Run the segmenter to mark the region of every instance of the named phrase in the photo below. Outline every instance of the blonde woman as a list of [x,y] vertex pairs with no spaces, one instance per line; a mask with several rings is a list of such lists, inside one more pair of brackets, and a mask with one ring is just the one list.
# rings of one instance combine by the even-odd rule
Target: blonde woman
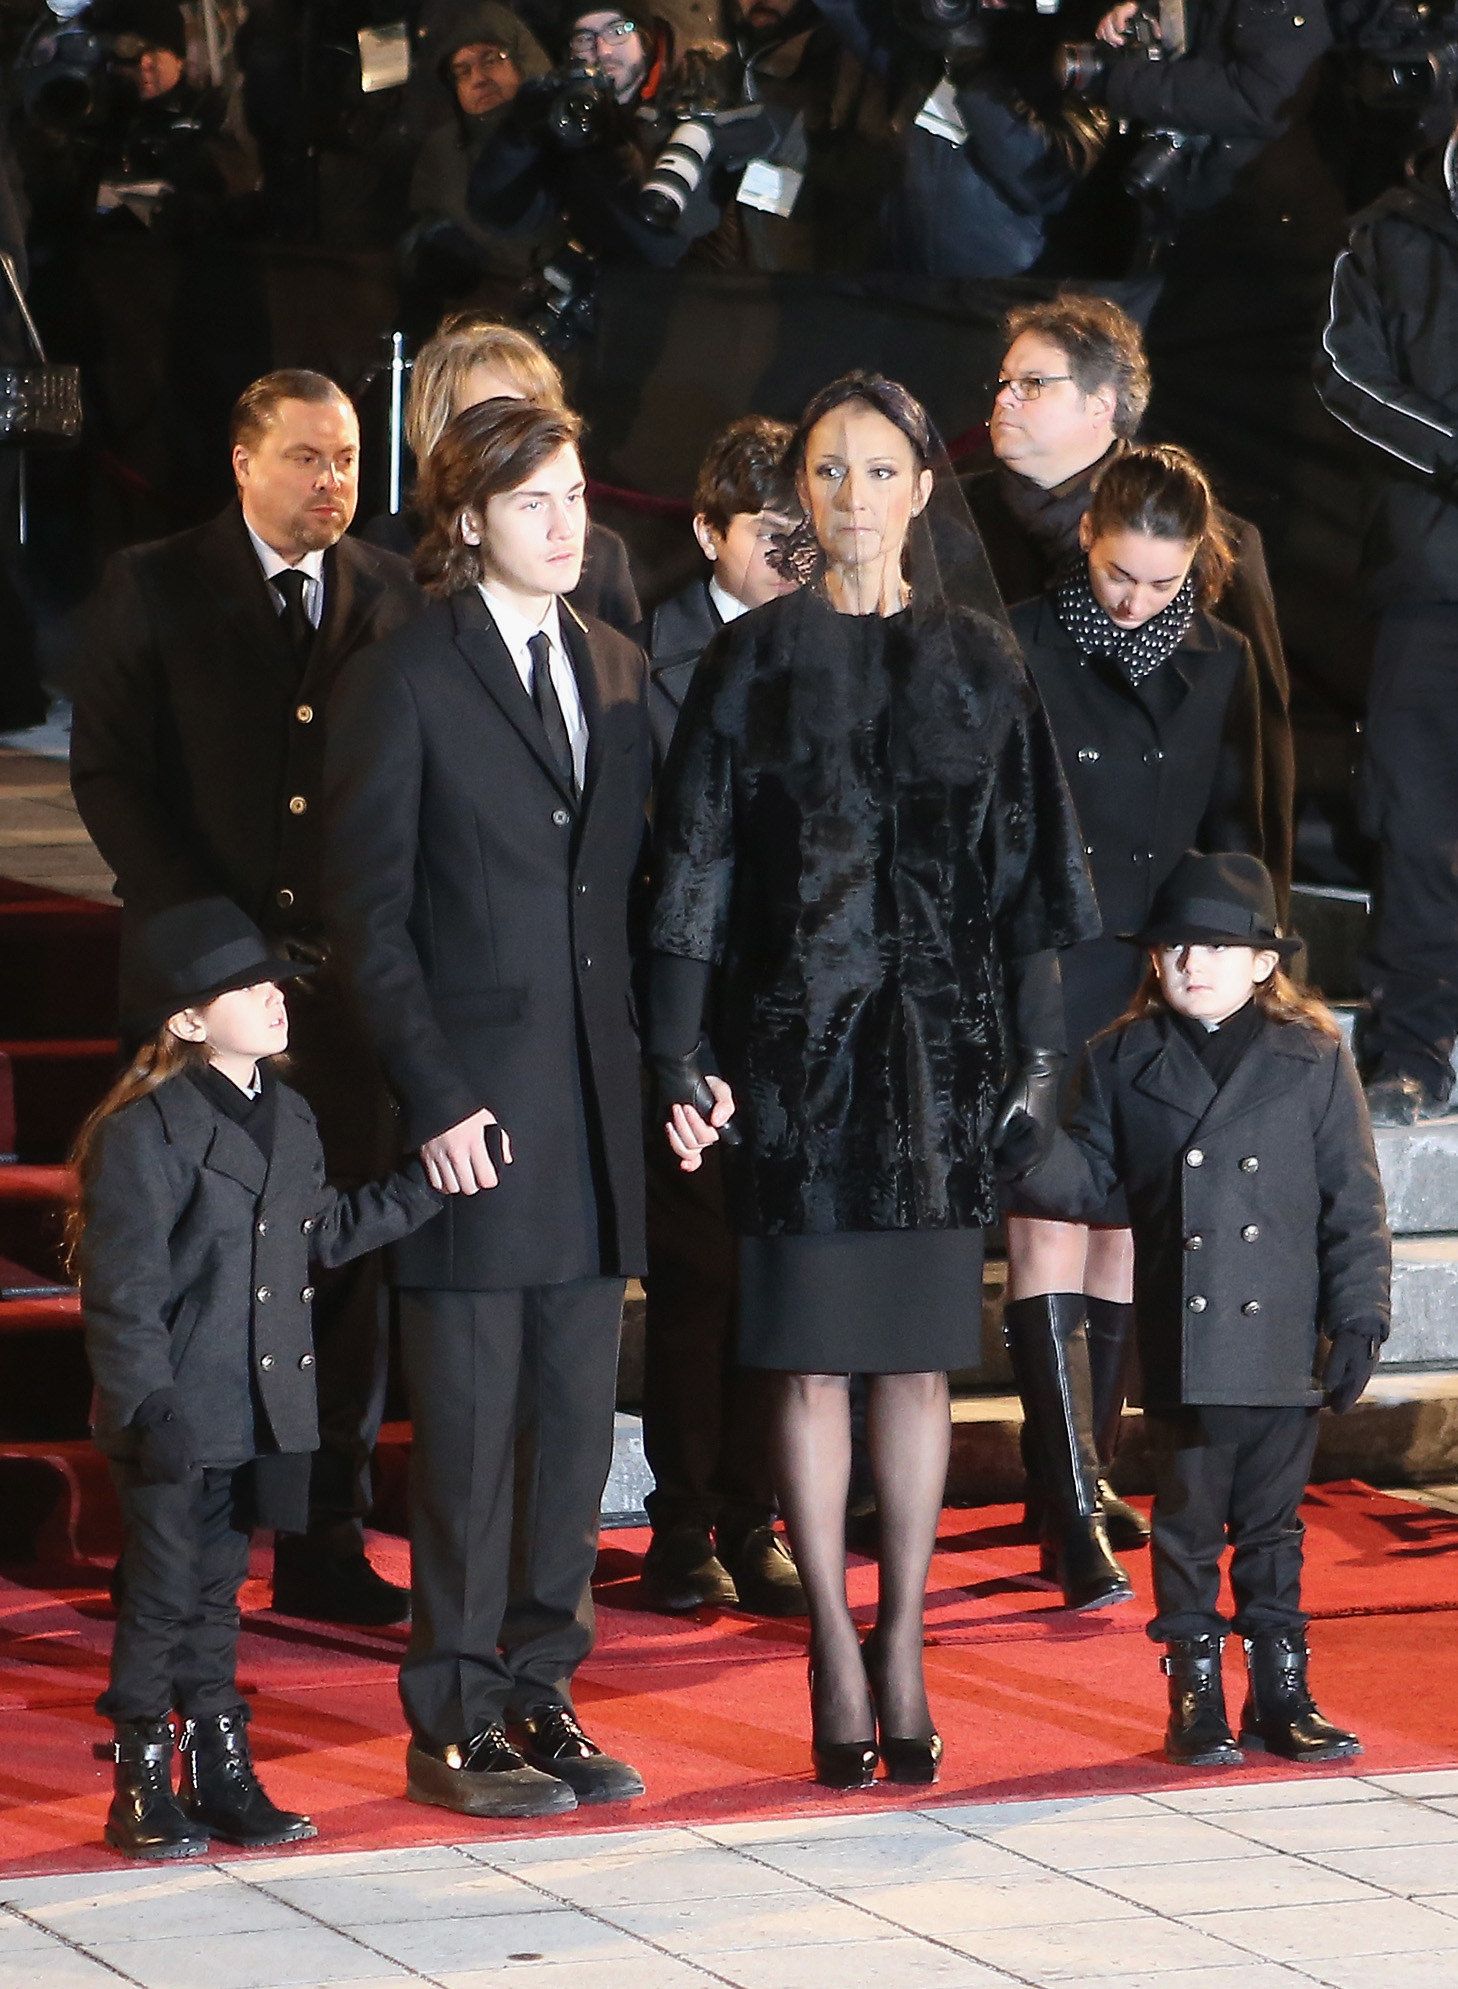
[[[566,406],[561,374],[541,346],[528,333],[466,313],[446,318],[415,358],[405,416],[405,435],[418,468],[423,465],[451,420],[466,409],[496,398],[528,401],[557,412]],[[610,529],[589,522],[581,583],[568,598],[573,607],[635,637],[643,618],[623,539]],[[409,506],[399,514],[380,514],[363,530],[368,542],[413,559],[420,534],[420,518]]]

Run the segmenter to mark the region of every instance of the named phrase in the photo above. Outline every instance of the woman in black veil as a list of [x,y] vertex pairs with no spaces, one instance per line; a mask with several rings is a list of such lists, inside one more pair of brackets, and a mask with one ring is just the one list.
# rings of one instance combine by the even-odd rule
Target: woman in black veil
[[[740,1360],[781,1374],[775,1437],[779,1497],[810,1607],[811,1698],[816,1776],[830,1786],[865,1786],[880,1754],[891,1780],[933,1781],[942,1749],[927,1704],[922,1662],[924,1595],[950,1452],[948,1369],[977,1363],[981,1320],[982,1225],[997,1213],[990,1148],[999,1122],[1021,1104],[1050,1127],[1062,1012],[1051,952],[1099,930],[1083,853],[1051,735],[1006,625],[977,535],[923,409],[895,382],[857,372],[814,396],[789,447],[808,521],[788,550],[809,584],[729,625],[706,652],[682,712],[659,803],[648,1048],[671,1145],[687,1170],[720,1137],[741,1251]],[[850,1459],[849,1375],[868,1375],[867,1437],[881,1521],[877,1622],[863,1649],[846,1602],[844,1518]]]

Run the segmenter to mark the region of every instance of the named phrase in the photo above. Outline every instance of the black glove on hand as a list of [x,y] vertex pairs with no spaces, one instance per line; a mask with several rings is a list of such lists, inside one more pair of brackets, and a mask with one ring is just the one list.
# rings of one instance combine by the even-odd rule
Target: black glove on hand
[[191,1426],[181,1408],[178,1393],[174,1388],[162,1388],[146,1397],[135,1412],[131,1425],[140,1435],[137,1458],[143,1481],[152,1484],[181,1484],[194,1475],[199,1466],[197,1441]]
[[997,1178],[1004,1183],[1015,1183],[1034,1169],[1046,1151],[1046,1145],[1036,1121],[1026,1112],[1020,1109],[1015,1111],[1009,1124],[994,1148],[994,1167]]
[[[655,1054],[647,1059],[654,1077],[659,1119],[667,1121],[675,1104],[694,1108],[707,1123],[715,1107],[714,1097],[700,1066],[697,1055],[677,1057]],[[742,1145],[742,1138],[732,1119],[716,1129],[720,1142],[726,1146],[735,1147]]]
[[1379,1363],[1381,1342],[1378,1335],[1365,1328],[1339,1329],[1333,1337],[1324,1375],[1324,1385],[1331,1408],[1339,1415],[1348,1412],[1363,1394]]
[[[1024,1161],[1019,1171],[1026,1172],[1046,1156],[1058,1125],[1059,1077],[1066,1058],[1063,1053],[1044,1049],[1024,1050],[1020,1064],[1001,1097],[990,1135],[990,1143],[996,1157],[1010,1156],[1007,1141],[1014,1122],[1020,1115],[1032,1123],[1038,1143],[1030,1158]],[[1025,1142],[1026,1134],[1019,1134],[1019,1143]]]

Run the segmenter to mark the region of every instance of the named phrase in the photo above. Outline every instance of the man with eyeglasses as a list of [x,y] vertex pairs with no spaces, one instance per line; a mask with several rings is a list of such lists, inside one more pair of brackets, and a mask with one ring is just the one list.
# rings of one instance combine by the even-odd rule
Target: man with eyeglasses
[[[1108,299],[1071,294],[1012,310],[988,428],[997,466],[965,478],[964,489],[982,534],[1000,591],[1010,606],[1042,591],[1057,568],[1077,550],[1079,529],[1099,471],[1137,432],[1150,396],[1149,367],[1139,326]],[[1289,679],[1260,535],[1254,524],[1226,513],[1235,553],[1235,572],[1215,612],[1250,642],[1261,688],[1262,821],[1265,859],[1274,877],[1283,917],[1289,904],[1294,766],[1289,713]]]

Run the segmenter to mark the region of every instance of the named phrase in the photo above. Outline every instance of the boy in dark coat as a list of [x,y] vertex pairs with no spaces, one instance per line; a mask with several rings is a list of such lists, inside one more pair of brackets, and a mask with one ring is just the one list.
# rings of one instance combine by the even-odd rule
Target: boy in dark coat
[[[68,1223],[68,1247],[80,1279],[87,1350],[95,1382],[94,1439],[110,1460],[124,1519],[121,1589],[109,1684],[97,1708],[116,1723],[116,1785],[105,1841],[128,1856],[161,1860],[205,1853],[210,1835],[248,1847],[314,1837],[310,1819],[275,1808],[254,1776],[235,1674],[239,1591],[247,1572],[251,1526],[302,1527],[310,1456],[318,1441],[311,1320],[311,1266],[331,1267],[409,1235],[442,1206],[418,1167],[347,1194],[327,1185],[319,1137],[308,1105],[274,1077],[265,1061],[288,1047],[288,1020],[280,982],[308,971],[270,956],[260,931],[229,899],[215,898],[173,907],[142,927],[131,966],[131,1018],[149,1041],[80,1132],[73,1156],[81,1191]],[[183,1716],[184,1789],[180,1805],[172,1790],[173,1708]]]
[[[1360,1742],[1321,1717],[1308,1691],[1299,1504],[1308,1480],[1322,1398],[1344,1413],[1366,1388],[1388,1332],[1391,1248],[1373,1142],[1357,1074],[1332,1016],[1278,971],[1298,943],[1280,935],[1270,875],[1254,856],[1188,853],[1158,893],[1147,928],[1130,939],[1151,949],[1152,969],[1126,1018],[1085,1051],[1080,1096],[1067,1129],[1020,1185],[1048,1214],[1076,1221],[1123,1183],[1136,1242],[1135,1302],[1146,1417],[1158,1474],[1152,1537],[1156,1610],[1148,1635],[1165,1646],[1171,1706],[1166,1755],[1183,1766],[1230,1766],[1242,1760],[1226,1717],[1220,1667],[1224,1637],[1232,1626],[1246,1641],[1248,1679],[1241,1742],[1304,1763],[1359,1754]],[[1026,1165],[1036,1150],[1028,1124],[1017,1124],[1003,1150],[1006,1166]],[[1233,1622],[1220,1615],[1220,1559],[1228,1535],[1232,1547]]]

